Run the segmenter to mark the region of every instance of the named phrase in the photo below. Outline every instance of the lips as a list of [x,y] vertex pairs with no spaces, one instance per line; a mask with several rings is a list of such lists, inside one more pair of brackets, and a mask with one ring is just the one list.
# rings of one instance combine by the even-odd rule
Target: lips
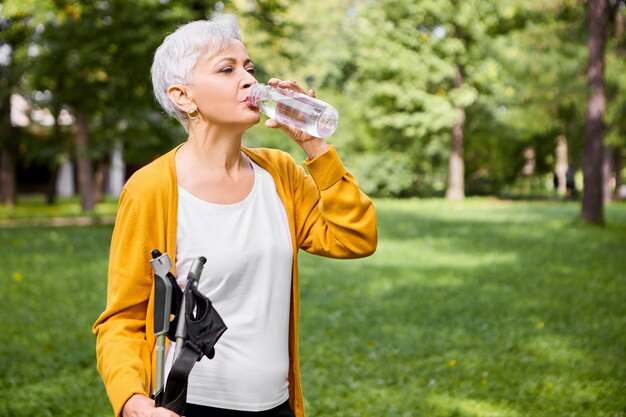
[[248,107],[249,108],[253,110],[257,110],[260,109],[256,105],[252,103],[249,97],[248,97],[242,102],[245,103]]

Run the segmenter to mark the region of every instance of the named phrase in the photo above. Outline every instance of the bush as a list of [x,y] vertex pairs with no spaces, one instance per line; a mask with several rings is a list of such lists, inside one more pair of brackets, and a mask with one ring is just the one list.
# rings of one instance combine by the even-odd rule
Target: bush
[[371,153],[358,155],[347,158],[346,164],[349,165],[349,170],[357,179],[363,191],[370,196],[379,197],[390,197],[406,195],[413,188],[415,181],[415,174],[413,173],[411,161],[407,155],[396,152],[386,151],[379,153]]

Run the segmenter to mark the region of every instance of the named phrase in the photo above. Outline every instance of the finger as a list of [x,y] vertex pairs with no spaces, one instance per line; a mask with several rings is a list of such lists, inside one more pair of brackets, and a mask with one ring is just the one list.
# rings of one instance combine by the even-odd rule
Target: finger
[[290,81],[281,81],[278,85],[278,87],[283,88],[284,88],[295,91],[301,93],[305,93],[305,91],[302,87],[298,85],[296,81],[292,80],[288,80]]
[[278,86],[279,83],[283,81],[282,80],[274,77],[275,78],[271,78],[268,82],[268,85],[275,87]]
[[157,407],[159,408],[155,408],[153,414],[152,412],[152,417],[179,417],[179,415],[172,411],[166,408],[162,407]]
[[291,138],[295,140],[299,140],[299,137],[302,136],[302,132],[294,128],[278,122],[272,119],[268,119],[265,123],[266,127],[274,129],[280,129]]
[[269,128],[275,129],[279,129],[286,133],[288,136],[293,137],[299,133],[300,132],[296,129],[292,127],[280,123],[275,120],[271,119],[267,119],[265,123],[265,126]]
[[315,92],[313,89],[310,89],[308,93],[309,96],[314,98],[316,97]]
[[272,119],[268,119],[265,123],[265,126],[269,128],[275,129],[279,129],[286,133],[289,136],[293,138],[294,136],[298,135],[300,131],[294,128],[278,122]]

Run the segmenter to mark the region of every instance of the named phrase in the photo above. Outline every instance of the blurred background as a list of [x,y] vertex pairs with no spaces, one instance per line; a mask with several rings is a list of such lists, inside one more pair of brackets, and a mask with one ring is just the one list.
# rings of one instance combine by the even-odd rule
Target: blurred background
[[[604,152],[599,156],[596,145],[593,165],[604,202],[625,197],[623,164],[626,144],[626,37],[624,33],[625,1],[607,0],[603,16],[595,18],[603,43],[590,43],[590,3],[582,0],[470,0],[466,1],[392,0],[238,0],[226,1],[154,0],[122,1],[17,0],[0,2],[0,178],[0,203],[12,206],[21,194],[40,193],[51,203],[59,196],[80,194],[83,210],[89,211],[107,195],[118,195],[124,182],[136,169],[187,138],[181,127],[165,116],[152,96],[149,71],[154,51],[166,35],[188,21],[205,18],[214,11],[235,12],[239,17],[243,38],[256,65],[259,82],[274,76],[295,81],[315,89],[319,97],[338,107],[341,125],[330,141],[337,146],[367,193],[380,197],[442,196],[458,200],[469,194],[522,198],[540,197],[579,198],[582,194],[588,100],[596,93],[588,75],[589,59],[602,60],[602,129],[586,139],[599,141]],[[260,125],[247,133],[246,145],[278,147],[304,158],[281,134]]]

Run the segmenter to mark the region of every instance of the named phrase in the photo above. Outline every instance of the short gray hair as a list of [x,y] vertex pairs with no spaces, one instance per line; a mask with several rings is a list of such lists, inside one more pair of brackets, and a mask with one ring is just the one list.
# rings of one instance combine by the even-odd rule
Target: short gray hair
[[171,116],[179,120],[187,130],[187,123],[184,113],[168,98],[167,89],[174,84],[189,84],[192,80],[192,71],[199,58],[207,54],[216,54],[228,46],[233,39],[241,40],[237,19],[234,15],[225,13],[214,13],[209,20],[193,21],[182,26],[166,37],[162,44],[156,49],[151,70],[151,74],[154,96],[164,110]]

